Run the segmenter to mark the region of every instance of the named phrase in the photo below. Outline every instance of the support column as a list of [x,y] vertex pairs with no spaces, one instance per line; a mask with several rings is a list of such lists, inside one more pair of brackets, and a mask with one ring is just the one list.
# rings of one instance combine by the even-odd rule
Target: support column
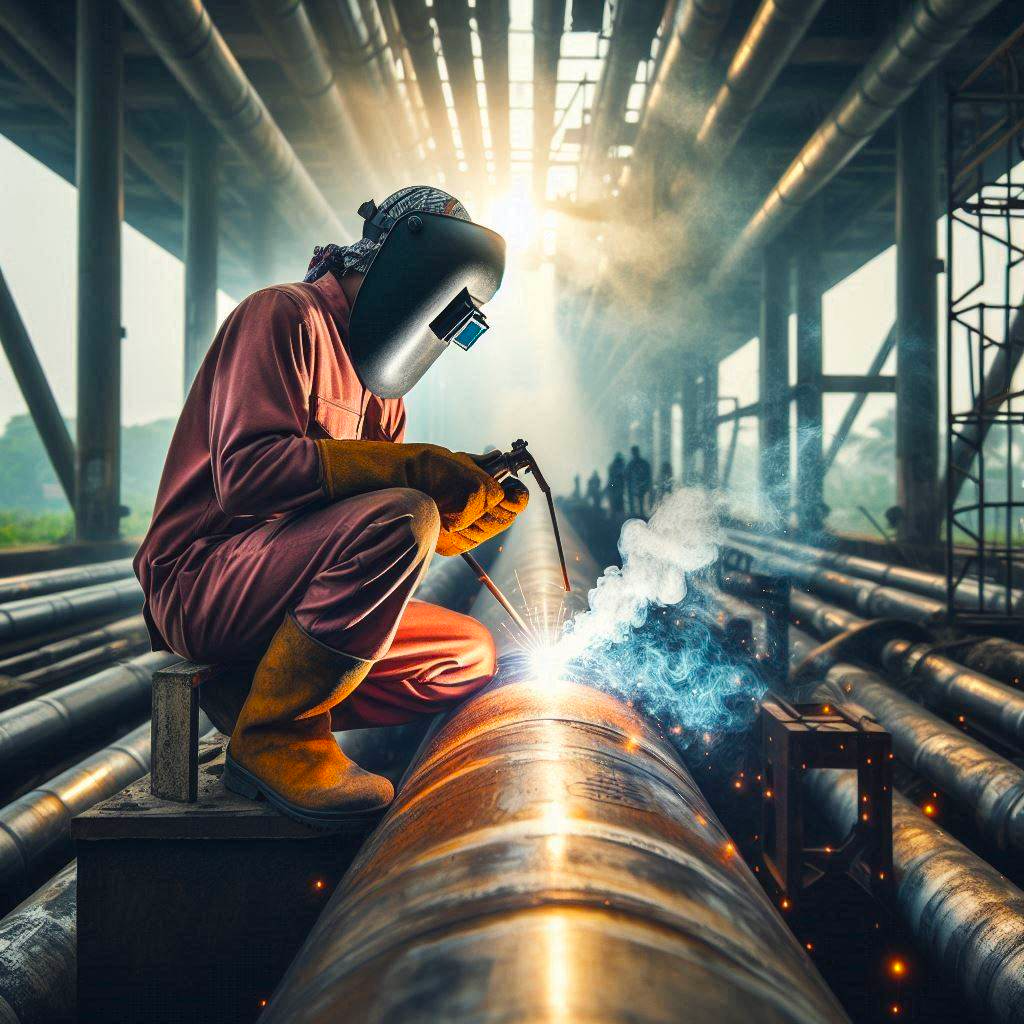
[[[804,533],[817,534],[822,530],[825,510],[823,495],[824,472],[823,457],[823,401],[821,387],[823,366],[822,292],[820,276],[821,247],[820,220],[815,216],[800,246],[795,269],[794,302],[797,318],[796,352],[797,386],[797,468],[796,497],[798,526]],[[821,213],[818,206],[813,213]]]
[[217,134],[199,110],[189,106],[186,117],[184,188],[184,249],[185,283],[184,350],[184,394],[187,395],[197,371],[215,334],[217,323],[218,189]]
[[78,196],[77,343],[77,439],[76,534],[80,540],[104,540],[118,537],[120,516],[121,312],[121,225],[123,217],[123,99],[122,16],[119,4],[77,0],[76,117],[76,174]]
[[683,438],[683,481],[685,486],[695,486],[698,481],[696,466],[697,454],[701,447],[699,426],[703,418],[701,389],[698,385],[697,376],[691,372],[685,372],[682,377],[681,388],[682,394]]
[[897,254],[897,313],[896,458],[898,503],[903,513],[898,535],[903,542],[918,545],[934,544],[938,540],[939,504],[937,499],[938,436],[937,218],[939,213],[938,192],[939,171],[937,89],[934,76],[929,76],[897,113],[896,232]]
[[762,262],[759,351],[759,447],[760,483],[763,499],[777,512],[787,517],[790,504],[789,358],[788,317],[789,283],[789,262],[777,248],[770,247],[764,251]]
[[718,413],[719,368],[717,359],[710,359],[706,365],[703,377],[703,450],[704,454],[703,477],[703,486],[709,490],[716,490],[719,482],[718,433],[717,417]]

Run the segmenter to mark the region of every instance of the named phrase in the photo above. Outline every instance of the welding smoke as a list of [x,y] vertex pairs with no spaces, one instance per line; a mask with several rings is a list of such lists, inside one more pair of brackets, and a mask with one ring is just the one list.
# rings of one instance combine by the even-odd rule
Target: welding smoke
[[619,542],[622,565],[608,568],[589,595],[589,608],[572,618],[554,649],[553,658],[568,678],[586,679],[623,696],[658,720],[684,744],[703,734],[732,732],[750,723],[765,686],[750,667],[738,667],[734,659],[724,652],[716,633],[687,611],[687,575],[707,569],[715,560],[722,533],[714,497],[701,489],[682,488],[662,498],[648,521],[628,520],[622,527]]

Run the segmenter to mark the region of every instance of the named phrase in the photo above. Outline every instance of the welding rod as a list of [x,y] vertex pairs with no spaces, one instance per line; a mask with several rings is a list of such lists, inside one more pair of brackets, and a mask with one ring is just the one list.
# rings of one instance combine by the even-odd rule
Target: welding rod
[[516,625],[525,633],[529,634],[530,630],[526,623],[490,577],[477,559],[467,552],[463,552],[461,556],[473,571],[481,583],[485,586],[501,605]]

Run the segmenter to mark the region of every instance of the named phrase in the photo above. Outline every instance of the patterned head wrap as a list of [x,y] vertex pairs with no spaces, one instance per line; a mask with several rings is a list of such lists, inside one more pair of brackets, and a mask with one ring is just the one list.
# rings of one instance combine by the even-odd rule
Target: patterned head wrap
[[316,281],[329,271],[334,271],[339,277],[350,269],[365,273],[391,227],[405,214],[415,211],[446,215],[469,221],[469,213],[458,199],[439,189],[428,186],[411,186],[400,190],[391,195],[378,207],[371,201],[360,207],[359,214],[365,218],[364,236],[351,245],[341,246],[331,243],[321,246],[316,246],[304,279],[307,283]]

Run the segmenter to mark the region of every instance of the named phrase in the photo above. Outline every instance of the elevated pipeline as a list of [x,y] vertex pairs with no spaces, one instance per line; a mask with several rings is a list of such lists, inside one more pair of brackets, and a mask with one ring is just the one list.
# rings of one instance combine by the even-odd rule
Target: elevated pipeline
[[[452,713],[419,756],[391,808],[327,906],[261,1019],[270,1024],[338,1020],[497,1020],[675,1022],[683,1006],[690,1021],[829,1022],[847,1018],[750,872],[675,752],[652,722],[607,693],[535,675],[509,635],[498,632],[503,677]],[[539,635],[554,632],[564,611],[554,550],[540,510],[518,525],[491,573],[511,593],[518,575],[527,612]],[[578,540],[566,529],[570,568],[585,565]],[[502,615],[482,594],[488,619]]]

